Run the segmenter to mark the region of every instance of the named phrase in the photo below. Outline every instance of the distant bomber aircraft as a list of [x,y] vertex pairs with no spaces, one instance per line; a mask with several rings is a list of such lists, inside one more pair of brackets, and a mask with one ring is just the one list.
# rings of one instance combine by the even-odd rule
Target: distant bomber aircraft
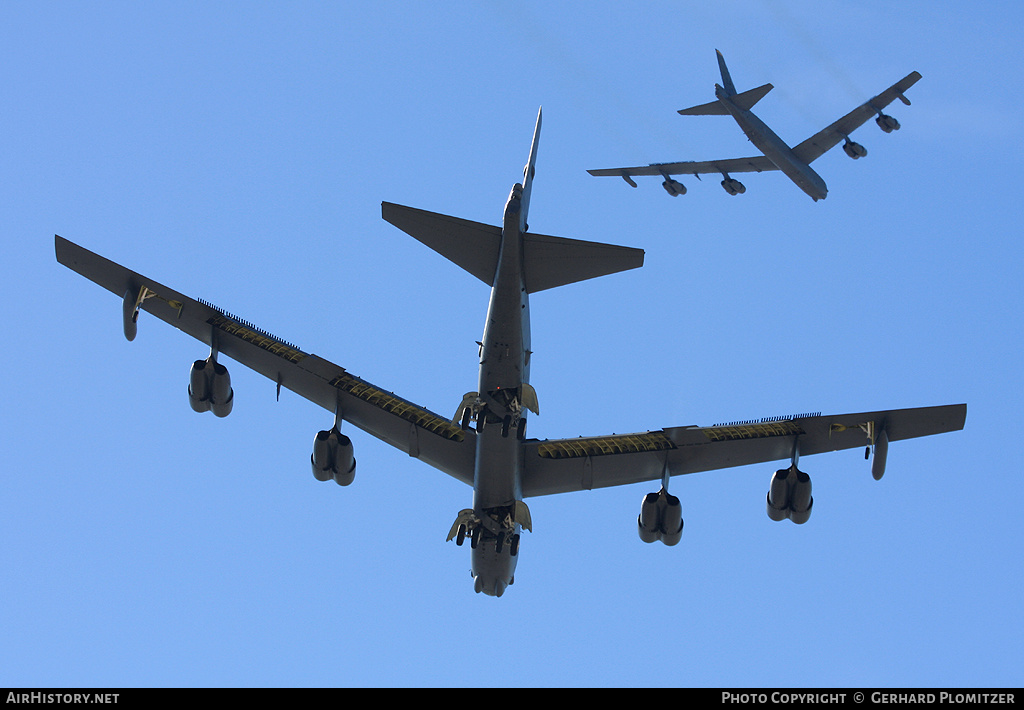
[[717,173],[723,176],[721,184],[729,195],[742,194],[747,190],[742,183],[731,177],[730,173],[780,170],[815,201],[827,197],[827,187],[824,181],[809,165],[843,139],[845,154],[855,159],[866,156],[867,152],[863,146],[850,140],[849,134],[877,113],[876,124],[887,133],[900,129],[897,119],[880,112],[898,97],[907,106],[911,102],[902,94],[922,77],[918,72],[913,72],[880,94],[792,149],[749,110],[774,87],[770,83],[738,94],[728,72],[723,55],[716,50],[724,87],[715,85],[717,101],[677,111],[682,115],[732,115],[749,140],[764,154],[756,157],[719,160],[661,163],[638,167],[588,170],[594,176],[620,176],[632,187],[637,187],[631,176],[646,175],[659,175],[664,178],[663,187],[672,196],[686,194],[686,188],[671,176]]
[[889,442],[963,429],[966,404],[829,416],[801,415],[702,427],[675,427],[633,434],[549,440],[526,438],[527,412],[539,413],[538,396],[528,382],[532,355],[529,321],[529,294],[643,265],[643,250],[536,234],[526,228],[541,125],[539,112],[523,181],[512,186],[500,227],[384,202],[382,217],[489,285],[490,299],[479,349],[478,390],[463,396],[453,419],[423,409],[204,301],[195,300],[57,236],[55,240],[56,260],[123,298],[123,329],[128,341],[136,338],[138,311],[145,310],[208,345],[209,357],[193,362],[187,394],[192,409],[224,417],[233,409],[233,392],[228,373],[218,356],[226,355],[321,407],[334,415],[333,426],[314,435],[311,462],[313,477],[345,486],[353,482],[356,464],[351,439],[340,431],[344,421],[473,487],[473,506],[460,511],[447,536],[459,545],[470,540],[475,591],[500,597],[514,579],[522,529],[533,529],[525,498],[658,480],[661,489],[644,496],[638,520],[638,535],[646,542],[679,543],[683,525],[679,499],[667,492],[671,476],[784,459],[790,462],[772,477],[766,505],[770,519],[806,523],[812,505],[810,477],[796,468],[799,456],[862,446],[874,449],[872,471],[876,479],[883,475]]

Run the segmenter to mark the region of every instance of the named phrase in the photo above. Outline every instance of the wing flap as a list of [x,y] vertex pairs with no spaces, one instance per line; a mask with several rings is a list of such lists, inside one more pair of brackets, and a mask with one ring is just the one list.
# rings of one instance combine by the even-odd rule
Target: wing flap
[[961,430],[966,420],[966,404],[931,407],[824,416],[805,416],[705,427],[679,427],[638,434],[528,442],[524,457],[523,495],[527,497],[627,484],[662,479],[667,465],[670,475],[679,475],[789,459],[798,441],[800,456],[867,446],[870,432],[885,429],[889,442]]

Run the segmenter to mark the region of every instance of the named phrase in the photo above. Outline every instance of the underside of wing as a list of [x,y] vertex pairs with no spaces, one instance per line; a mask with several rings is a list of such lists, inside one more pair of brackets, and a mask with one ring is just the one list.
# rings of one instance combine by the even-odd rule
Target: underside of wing
[[856,108],[843,117],[793,148],[793,154],[800,160],[809,164],[846,138],[855,130],[899,97],[905,104],[910,103],[902,94],[920,79],[921,75],[916,70],[880,94]]
[[884,434],[886,442],[932,435],[963,429],[966,416],[966,404],[825,416],[812,415],[778,418],[705,427],[679,427],[636,434],[527,442],[524,458],[523,496],[535,496],[659,480],[665,477],[789,459],[796,453],[800,456],[872,445]]
[[636,176],[660,176],[714,174],[773,171],[779,169],[764,155],[752,157],[706,161],[690,161],[667,163],[658,163],[645,166],[605,169],[587,170],[590,175],[627,177]]
[[468,484],[472,485],[475,453],[475,432],[465,431],[445,418],[399,397],[351,374],[341,367],[300,349],[209,303],[192,299],[58,236],[55,244],[57,261],[124,299],[126,334],[139,310],[148,312],[220,352],[331,412],[375,437],[427,463]]

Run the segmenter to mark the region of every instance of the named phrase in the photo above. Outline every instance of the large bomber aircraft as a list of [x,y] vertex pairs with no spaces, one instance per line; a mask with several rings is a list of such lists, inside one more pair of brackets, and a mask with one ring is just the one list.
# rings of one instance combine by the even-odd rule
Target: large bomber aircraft
[[722,174],[721,186],[731,195],[742,194],[747,190],[742,183],[731,177],[730,173],[780,170],[815,201],[827,197],[827,187],[824,181],[809,165],[843,139],[843,149],[850,158],[858,159],[867,155],[867,150],[861,145],[850,140],[849,135],[871,117],[876,115],[876,123],[885,133],[900,129],[899,121],[881,111],[897,98],[910,105],[903,93],[922,77],[918,72],[912,72],[900,81],[792,149],[763,122],[749,110],[774,87],[771,83],[737,94],[722,53],[716,49],[723,85],[715,85],[716,101],[677,111],[682,115],[731,115],[753,145],[763,153],[759,156],[721,160],[660,163],[636,167],[588,170],[592,176],[620,176],[632,187],[638,187],[632,176],[659,175],[663,177],[663,187],[672,196],[686,194],[686,188],[671,175]]
[[874,450],[872,472],[879,479],[884,470],[889,442],[963,429],[966,404],[829,416],[803,415],[704,427],[684,426],[632,434],[548,440],[526,438],[527,412],[540,413],[537,395],[529,383],[531,352],[528,299],[531,293],[642,266],[643,250],[536,234],[526,228],[541,125],[539,112],[523,180],[512,187],[500,227],[383,202],[382,217],[492,287],[479,353],[478,391],[464,395],[453,420],[426,410],[289,343],[205,301],[193,299],[57,236],[55,240],[56,260],[122,298],[123,331],[128,340],[134,340],[141,309],[189,334],[211,348],[209,356],[193,362],[187,394],[193,410],[226,417],[234,406],[230,376],[218,356],[228,356],[334,414],[334,425],[314,436],[311,462],[313,477],[345,486],[353,482],[356,464],[352,442],[340,429],[344,421],[473,487],[473,506],[460,511],[447,536],[459,545],[470,542],[475,591],[499,597],[514,580],[522,529],[533,529],[525,498],[658,480],[661,489],[644,496],[638,520],[638,535],[646,542],[679,543],[683,526],[680,501],[667,492],[671,476],[778,460],[791,462],[774,474],[766,501],[770,519],[806,523],[812,508],[810,479],[797,466],[799,456],[863,446]]

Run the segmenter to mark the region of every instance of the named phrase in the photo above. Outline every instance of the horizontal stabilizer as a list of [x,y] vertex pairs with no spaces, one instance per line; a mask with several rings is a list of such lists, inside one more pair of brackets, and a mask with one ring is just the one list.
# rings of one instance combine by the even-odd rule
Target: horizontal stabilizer
[[644,259],[644,253],[642,249],[550,236],[527,233],[524,237],[524,270],[527,292],[532,293],[601,276],[641,267]]
[[[642,249],[528,233],[523,236],[523,265],[527,290],[531,293],[643,266],[644,253]],[[493,285],[502,239],[501,228],[437,213],[385,202],[381,204],[384,219],[475,276],[489,286]]]
[[382,215],[384,219],[478,278],[489,286],[493,284],[501,243],[501,228],[450,216],[386,202],[382,202]]
[[749,110],[775,87],[770,83],[761,86],[736,95],[732,97],[733,103],[744,110]]
[[712,102],[677,111],[681,115],[729,115],[728,111],[720,101],[717,100]]
[[[769,83],[759,87],[731,96],[731,101],[738,107],[745,110],[749,110],[775,87]],[[681,115],[729,115],[729,112],[721,101],[716,101],[677,111]]]

